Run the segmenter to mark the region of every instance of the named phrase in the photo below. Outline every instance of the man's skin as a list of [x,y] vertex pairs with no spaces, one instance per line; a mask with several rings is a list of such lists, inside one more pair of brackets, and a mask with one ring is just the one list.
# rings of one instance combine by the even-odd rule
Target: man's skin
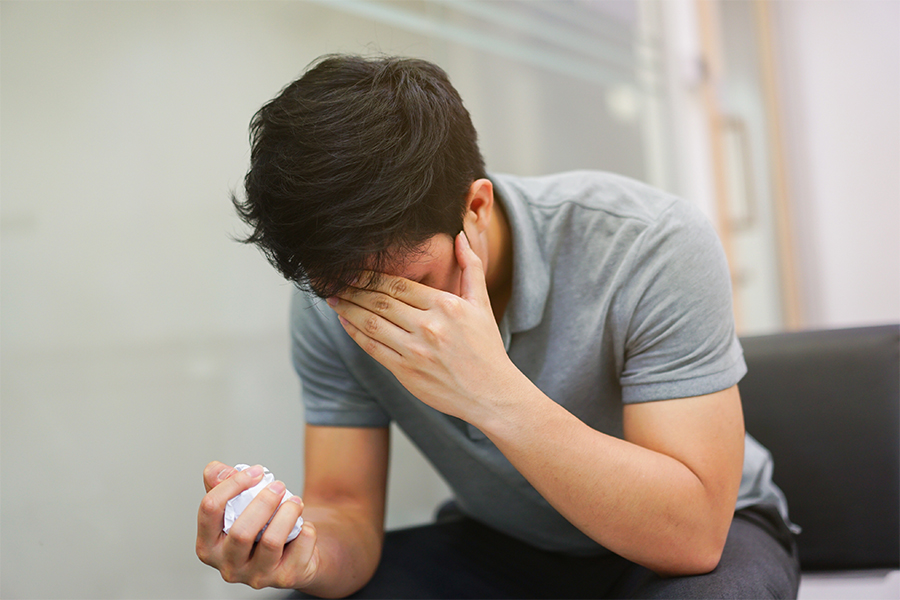
[[[515,366],[506,354],[497,325],[510,296],[512,266],[510,229],[502,210],[496,210],[491,182],[481,178],[471,185],[463,231],[455,238],[435,235],[412,261],[396,266],[366,289],[351,288],[329,302],[347,332],[362,349],[390,370],[415,397],[436,409],[472,424],[486,435],[546,500],[583,532],[613,552],[664,575],[706,574],[718,563],[732,519],[743,465],[744,425],[737,386],[701,397],[623,405],[624,440],[593,430],[536,388]],[[306,505],[284,503],[254,550],[252,540],[277,508],[284,486],[260,495],[237,521],[230,535],[220,533],[225,501],[259,481],[246,472],[236,473],[221,463],[210,463],[203,476],[208,490],[199,517],[197,549],[200,558],[219,569],[227,581],[241,581],[256,586],[292,587],[323,596],[345,596],[365,584],[378,564],[382,542],[389,439],[388,429],[318,427],[306,426]],[[284,541],[301,510],[306,521],[300,538],[285,546]]]

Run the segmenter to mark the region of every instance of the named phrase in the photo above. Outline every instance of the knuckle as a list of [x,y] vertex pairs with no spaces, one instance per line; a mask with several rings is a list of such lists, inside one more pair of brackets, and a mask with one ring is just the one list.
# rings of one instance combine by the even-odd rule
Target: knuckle
[[219,569],[221,575],[224,581],[228,583],[240,583],[240,579],[232,569],[225,567]]
[[311,580],[310,574],[308,572],[308,565],[301,565],[295,570],[289,569],[284,567],[278,568],[270,575],[269,585],[274,588],[289,589],[301,587]]
[[431,353],[427,347],[417,345],[409,349],[412,358],[409,371],[418,373],[422,365],[429,364],[431,361]]
[[436,302],[438,308],[444,311],[453,313],[457,310],[459,303],[458,297],[448,294],[437,297]]
[[399,278],[395,278],[390,281],[388,287],[389,293],[393,296],[400,296],[406,293],[408,289],[408,285],[407,280]]
[[367,339],[362,342],[361,346],[364,352],[371,355],[377,352],[379,347],[378,343],[371,339]]
[[198,539],[196,544],[195,551],[197,556],[202,563],[212,566],[211,561],[211,554],[204,544]]
[[312,546],[316,545],[318,535],[317,530],[314,524],[310,522],[304,522],[302,529],[302,534],[308,537],[308,541]]
[[282,550],[282,544],[276,540],[273,539],[269,536],[264,534],[258,543],[258,548],[264,551],[271,552],[278,552]]
[[373,303],[373,308],[375,312],[381,313],[385,313],[389,311],[391,307],[391,301],[386,297],[380,295]]
[[377,316],[371,315],[366,318],[363,324],[363,330],[368,334],[372,334],[376,333],[379,329],[379,320]]
[[218,506],[215,500],[207,494],[201,502],[200,507],[200,511],[201,515],[208,517],[215,516],[218,511]]
[[450,295],[444,295],[437,300],[441,311],[445,314],[452,320],[460,319],[463,315],[463,303],[459,297]]
[[287,575],[282,571],[277,571],[272,578],[270,585],[276,588],[285,589],[291,587]]
[[443,324],[437,321],[428,321],[423,327],[423,334],[431,341],[440,341],[444,336],[445,332],[445,328]]
[[236,531],[236,527],[232,527],[229,535],[232,539],[234,543],[241,546],[245,546],[254,543],[256,534],[250,532],[244,529]]

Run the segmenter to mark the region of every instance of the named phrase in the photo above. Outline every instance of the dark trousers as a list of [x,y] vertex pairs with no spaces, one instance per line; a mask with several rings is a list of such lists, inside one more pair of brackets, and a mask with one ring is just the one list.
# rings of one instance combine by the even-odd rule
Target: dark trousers
[[[776,513],[758,509],[745,509],[736,513],[720,563],[711,573],[700,576],[661,578],[645,568],[613,554],[589,557],[573,556],[540,550],[460,515],[445,516],[436,523],[387,533],[381,562],[372,580],[352,598],[753,598],[796,598],[799,582],[799,565],[792,535]],[[292,598],[309,598],[299,593]]]

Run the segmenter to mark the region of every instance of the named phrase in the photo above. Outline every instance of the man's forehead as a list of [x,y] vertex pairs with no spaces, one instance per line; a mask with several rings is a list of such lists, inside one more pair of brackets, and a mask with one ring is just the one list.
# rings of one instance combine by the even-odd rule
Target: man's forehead
[[452,242],[446,234],[440,234],[432,237],[422,244],[411,251],[389,253],[381,271],[386,274],[414,279],[436,266],[445,256],[447,252],[447,246],[452,251]]
[[[363,272],[356,272],[353,277],[340,283],[334,282],[341,289],[346,286],[357,287],[369,287],[378,283],[380,274],[396,276],[420,282],[433,272],[446,270],[448,263],[455,260],[455,255],[453,238],[445,234],[437,234],[413,250],[390,252],[380,258],[372,257],[363,264]],[[309,282],[316,293],[325,297],[330,289],[328,280],[310,277]]]

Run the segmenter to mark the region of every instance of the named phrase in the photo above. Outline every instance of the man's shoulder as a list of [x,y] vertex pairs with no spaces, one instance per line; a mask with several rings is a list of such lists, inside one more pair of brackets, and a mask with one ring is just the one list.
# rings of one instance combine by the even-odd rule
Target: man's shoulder
[[490,175],[500,194],[508,202],[517,202],[529,210],[538,212],[568,210],[577,210],[600,213],[613,217],[638,220],[650,224],[675,205],[688,204],[673,195],[632,178],[604,171],[578,170],[546,175],[528,177],[504,174]]
[[336,316],[323,300],[310,293],[294,287],[290,305],[290,323],[295,339],[299,336],[308,337],[315,337],[320,344],[327,341],[332,344],[341,337],[333,335],[339,326]]

